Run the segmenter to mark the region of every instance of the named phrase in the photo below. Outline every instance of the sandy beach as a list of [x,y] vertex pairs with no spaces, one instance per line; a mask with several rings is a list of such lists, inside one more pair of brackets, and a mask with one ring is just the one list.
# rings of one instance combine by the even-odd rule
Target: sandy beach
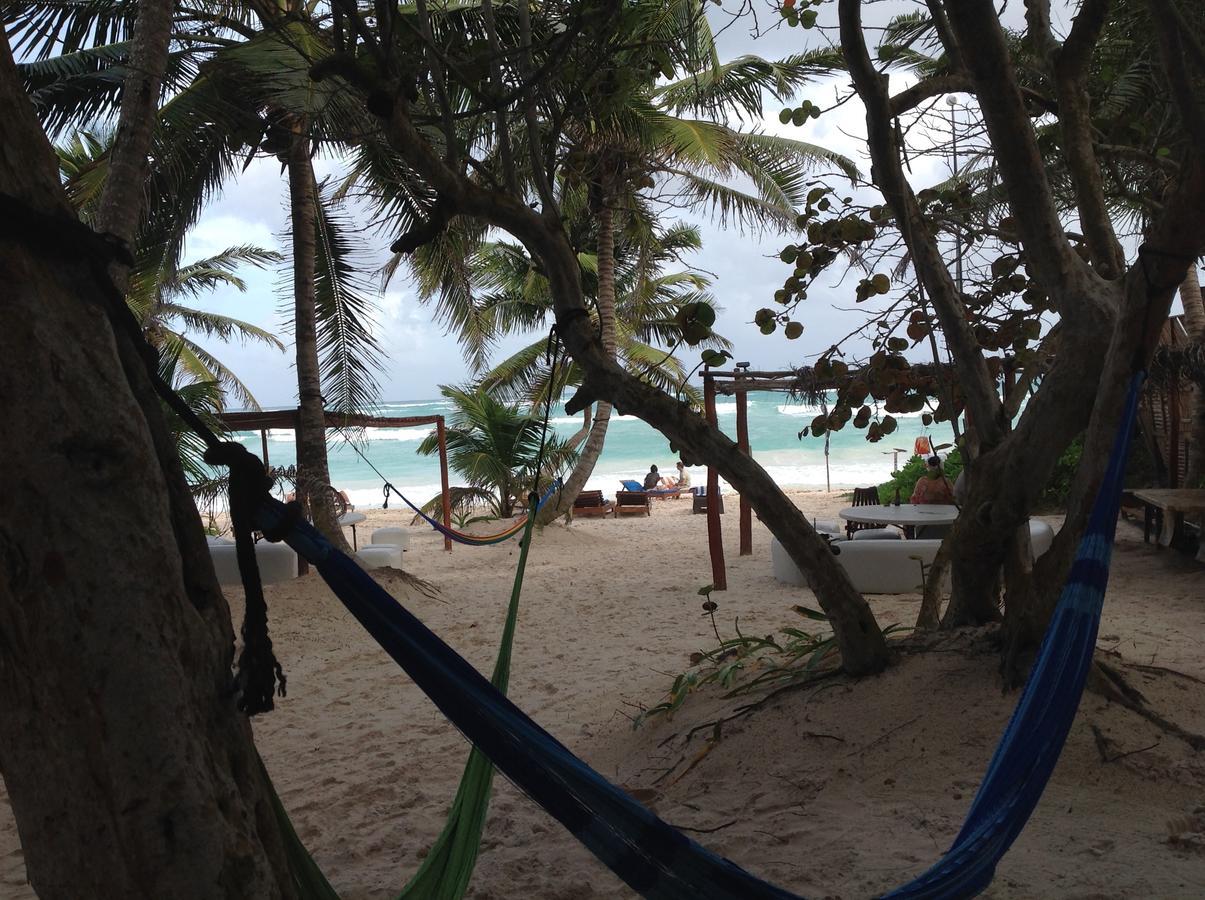
[[[840,677],[779,695],[716,731],[710,724],[759,695],[732,701],[710,688],[689,699],[672,719],[655,718],[633,731],[632,717],[662,699],[674,676],[690,666],[690,655],[717,643],[697,590],[710,581],[704,516],[692,515],[686,499],[654,503],[651,517],[578,520],[545,528],[533,542],[515,647],[510,696],[598,771],[639,794],[667,821],[764,878],[805,896],[860,898],[880,894],[926,868],[952,841],[1017,696],[1000,691],[997,655],[981,630],[942,636],[925,653],[907,652],[886,674],[856,682]],[[468,749],[466,743],[349,616],[316,574],[267,589],[272,637],[288,676],[289,693],[274,713],[255,719],[257,742],[299,832],[342,898],[392,898],[408,878],[441,827]],[[1087,694],[1053,780],[1027,828],[999,869],[988,897],[1190,898],[1205,892],[1205,754],[1115,703]],[[1144,545],[1138,528],[1121,525],[1099,644],[1157,711],[1188,731],[1205,734],[1205,569],[1186,557]],[[480,899],[627,897],[632,893],[535,805],[499,778],[471,896]],[[518,550],[517,543],[445,552],[436,533],[414,525],[405,568],[440,589],[436,599],[412,590],[395,574],[379,572],[381,582],[478,668],[487,673],[493,663]],[[730,590],[715,595],[720,633],[768,634],[804,622],[790,607],[817,604],[807,591],[782,585],[771,577],[767,532],[755,522],[753,556],[738,557],[734,497],[723,519]],[[32,898],[6,798],[0,793],[0,898]],[[871,598],[880,623],[913,624],[917,596]],[[844,503],[838,494],[800,493],[794,499],[811,516],[832,516]],[[409,524],[409,516],[393,509],[369,511],[361,539],[375,526]],[[230,592],[236,617],[241,617],[241,595]]]

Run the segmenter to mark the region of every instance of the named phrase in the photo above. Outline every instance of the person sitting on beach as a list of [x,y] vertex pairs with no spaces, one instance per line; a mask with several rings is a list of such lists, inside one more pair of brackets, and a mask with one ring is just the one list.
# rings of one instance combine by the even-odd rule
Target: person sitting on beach
[[912,504],[941,504],[952,505],[954,501],[953,489],[943,470],[941,459],[937,456],[930,456],[927,461],[926,474],[917,482],[910,499]]
[[679,475],[678,479],[669,485],[681,491],[689,491],[691,484],[690,474],[686,469],[683,462],[679,461],[676,464]]
[[666,476],[661,479],[660,484],[661,488],[668,491],[690,491],[690,475],[681,461],[675,463],[678,470],[679,477],[676,479]]
[[643,487],[645,491],[657,489],[662,479],[655,464],[651,466],[650,471],[644,478],[643,483]]

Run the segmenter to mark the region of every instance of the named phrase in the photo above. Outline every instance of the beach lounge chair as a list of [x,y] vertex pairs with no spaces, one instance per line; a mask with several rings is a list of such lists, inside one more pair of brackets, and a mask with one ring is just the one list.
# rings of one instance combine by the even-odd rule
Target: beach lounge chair
[[615,516],[631,513],[651,515],[651,502],[647,493],[642,491],[617,491],[614,508]]
[[[693,497],[692,504],[692,514],[707,513],[708,503],[707,489],[704,485],[703,487],[692,488]],[[720,515],[724,513],[723,497],[720,494],[717,498],[719,511]]]
[[589,517],[594,516],[600,516],[604,517],[611,513],[614,506],[610,501],[605,500],[601,490],[582,491],[575,500],[573,506],[573,515]]

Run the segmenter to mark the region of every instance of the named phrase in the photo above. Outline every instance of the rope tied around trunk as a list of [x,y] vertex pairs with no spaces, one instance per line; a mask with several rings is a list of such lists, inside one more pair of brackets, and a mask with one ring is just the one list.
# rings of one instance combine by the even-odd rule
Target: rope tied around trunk
[[[241,633],[243,647],[237,662],[236,686],[239,694],[238,709],[249,716],[274,709],[274,693],[285,696],[287,679],[274,653],[267,626],[267,609],[256,557],[252,521],[255,510],[273,484],[261,461],[240,444],[233,442],[219,442],[209,448],[204,457],[209,464],[226,466],[230,471],[229,490],[230,516],[236,543],[236,553],[245,596],[245,610]],[[277,542],[291,530],[293,521],[300,513],[297,504],[289,504],[290,518],[264,538]]]

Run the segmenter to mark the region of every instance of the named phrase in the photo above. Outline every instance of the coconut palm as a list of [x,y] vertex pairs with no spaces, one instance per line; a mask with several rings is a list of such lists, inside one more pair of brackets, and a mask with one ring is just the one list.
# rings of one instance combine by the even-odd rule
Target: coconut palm
[[[634,36],[627,48],[608,56],[606,66],[583,80],[569,73],[559,101],[565,111],[555,124],[561,159],[560,210],[572,230],[589,232],[574,244],[590,258],[599,333],[606,354],[618,356],[621,330],[616,307],[616,250],[620,235],[652,230],[659,201],[708,209],[721,220],[747,228],[795,228],[796,208],[805,202],[809,175],[820,165],[830,165],[854,176],[857,168],[845,158],[815,145],[736,128],[716,120],[722,117],[761,116],[763,93],[782,99],[792,96],[817,67],[810,54],[773,62],[750,56],[721,64],[702,4],[695,0],[633,5],[619,21]],[[486,235],[478,232],[446,235],[434,252],[420,253],[416,260],[420,279],[441,283],[440,297],[466,292],[464,259]],[[560,505],[567,506],[586,483],[602,450],[610,416],[610,404],[599,402],[577,467],[567,481]],[[463,303],[442,314],[459,330],[482,327],[466,310],[478,308]],[[577,214],[590,228],[574,227]],[[519,148],[522,134],[508,139]]]
[[[508,404],[478,386],[441,386],[441,393],[455,407],[446,427],[446,442],[449,465],[467,481],[474,493],[462,495],[483,501],[496,516],[508,517],[514,514],[516,501],[524,497],[537,484],[543,486],[574,461],[577,452],[567,442],[551,434],[544,435],[542,418],[516,404]],[[437,437],[433,433],[420,442],[417,453],[431,455],[439,450]],[[536,464],[541,467],[537,479]]]
[[[308,76],[311,63],[330,52],[310,6],[297,0],[279,0],[269,3],[202,4],[179,13],[151,153],[155,163],[147,188],[149,200],[137,244],[162,246],[164,268],[176,269],[186,235],[209,201],[258,155],[276,155],[288,177],[292,247],[293,320],[299,404],[298,460],[305,482],[328,483],[323,406],[349,412],[363,409],[376,400],[380,352],[372,331],[372,308],[365,282],[358,278],[354,244],[335,197],[315,181],[312,160],[314,149],[370,127],[369,117],[339,90],[316,88]],[[20,2],[4,5],[5,26],[16,36],[14,47],[25,59],[20,71],[47,130],[52,136],[113,118],[127,62],[131,4],[101,1],[83,4]],[[94,202],[108,166],[103,155],[80,169],[67,186],[81,208]],[[343,541],[332,510],[319,494],[314,521],[330,538]]]
[[[224,406],[224,397],[233,397],[241,404],[258,410],[256,399],[234,372],[194,339],[196,335],[225,341],[260,342],[283,351],[285,346],[271,333],[250,323],[191,305],[201,294],[226,286],[244,293],[247,284],[236,273],[243,264],[261,268],[281,262],[281,254],[252,245],[229,247],[217,254],[181,265],[164,240],[136,249],[135,264],[130,273],[126,300],[151,344],[161,349],[163,357],[172,359],[172,373],[202,384],[214,384],[219,392],[218,407]],[[77,189],[70,194],[83,221],[92,222],[103,179],[91,180],[98,160],[105,158],[112,141],[112,134],[83,131],[56,148],[63,180]]]
[[[665,391],[682,393],[688,402],[697,405],[701,399],[695,386],[682,384],[688,374],[683,363],[671,350],[683,342],[683,310],[701,303],[716,309],[714,298],[707,291],[711,279],[697,270],[663,271],[683,256],[702,247],[698,228],[678,223],[637,244],[625,239],[618,247],[616,271],[616,311],[617,357],[629,370]],[[497,338],[510,334],[536,331],[540,335],[531,343],[480,373],[480,384],[488,390],[537,405],[581,383],[581,371],[571,359],[558,366],[553,382],[551,369],[543,360],[547,344],[546,331],[553,314],[551,293],[547,281],[521,245],[503,241],[483,244],[468,261],[474,291],[460,298],[476,304],[471,313],[462,317],[475,327],[462,337],[470,354],[484,357]],[[597,295],[597,259],[590,254],[581,254],[582,278],[588,297]],[[704,344],[717,349],[728,348],[728,341],[714,333]]]

